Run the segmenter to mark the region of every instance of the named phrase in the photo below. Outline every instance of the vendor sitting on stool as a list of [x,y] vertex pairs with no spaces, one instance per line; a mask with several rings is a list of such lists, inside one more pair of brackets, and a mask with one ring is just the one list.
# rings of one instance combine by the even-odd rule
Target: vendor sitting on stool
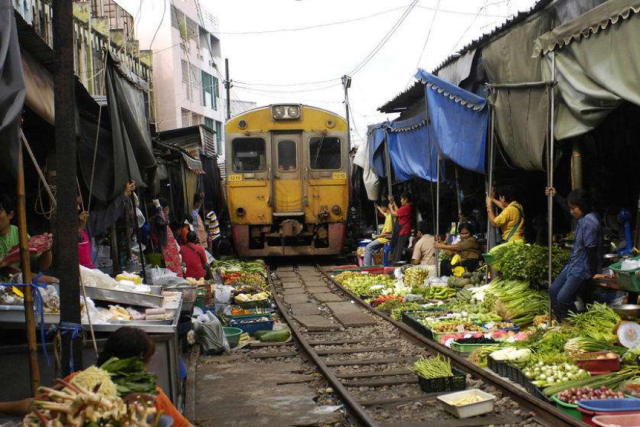
[[437,242],[433,245],[437,249],[445,250],[452,255],[459,255],[461,261],[455,265],[452,265],[454,261],[447,259],[442,261],[440,274],[443,276],[451,276],[453,268],[458,265],[464,267],[469,272],[474,272],[478,267],[481,254],[480,248],[476,238],[473,234],[473,227],[468,223],[462,223],[459,227],[461,241],[454,245],[449,245]]
[[366,246],[364,258],[364,266],[373,266],[373,254],[377,252],[384,247],[385,244],[390,242],[390,238],[392,237],[393,225],[393,221],[392,216],[389,210],[389,201],[382,201],[380,205],[375,205],[378,211],[386,218],[380,235],[375,236],[375,239]]
[[571,253],[569,262],[549,288],[549,292],[553,313],[558,323],[566,318],[570,310],[576,310],[575,302],[580,292],[584,290],[588,281],[593,278],[598,278],[596,274],[601,270],[601,252],[602,230],[599,217],[592,209],[591,201],[586,191],[581,189],[573,190],[566,200],[555,193],[555,188],[546,188],[546,195],[553,194],[554,198],[564,209],[568,209],[570,213],[577,221],[574,244]]

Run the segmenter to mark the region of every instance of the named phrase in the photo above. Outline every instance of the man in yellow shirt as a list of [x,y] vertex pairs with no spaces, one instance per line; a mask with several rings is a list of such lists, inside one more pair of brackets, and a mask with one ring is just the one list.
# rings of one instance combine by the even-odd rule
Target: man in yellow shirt
[[[524,214],[522,206],[515,200],[515,192],[512,186],[504,186],[499,189],[498,193],[499,199],[494,199],[487,195],[486,202],[488,217],[491,225],[496,228],[500,228],[502,233],[502,238],[504,242],[517,241],[524,241]],[[497,216],[495,216],[492,207],[493,204],[504,210]]]
[[373,265],[373,254],[377,252],[384,247],[385,244],[389,242],[393,231],[393,219],[389,209],[389,205],[388,201],[382,201],[380,205],[375,205],[378,211],[386,218],[380,235],[375,236],[375,239],[366,246],[364,260],[364,266],[369,266]]

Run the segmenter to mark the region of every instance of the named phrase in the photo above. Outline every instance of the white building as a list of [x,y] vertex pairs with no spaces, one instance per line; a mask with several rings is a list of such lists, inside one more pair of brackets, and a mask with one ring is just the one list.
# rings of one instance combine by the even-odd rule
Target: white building
[[224,155],[224,137],[225,103],[223,99],[223,86],[221,48],[217,18],[204,8],[204,3],[197,0],[180,0],[175,2],[155,1],[142,2],[140,10],[141,17],[136,27],[142,49],[149,50],[151,55],[154,73],[154,92],[156,127],[157,131],[163,131],[202,124],[216,132],[216,150],[219,155]]

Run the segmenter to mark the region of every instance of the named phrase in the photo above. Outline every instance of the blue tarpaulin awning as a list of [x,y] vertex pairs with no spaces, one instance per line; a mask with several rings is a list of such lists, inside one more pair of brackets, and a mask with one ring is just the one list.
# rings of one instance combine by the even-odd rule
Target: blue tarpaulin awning
[[368,135],[369,153],[369,165],[376,175],[380,177],[386,177],[384,143],[386,136],[385,127],[387,123],[385,122],[370,127],[370,130]]
[[433,182],[437,182],[438,149],[428,126],[426,112],[406,120],[390,122],[387,128],[387,138],[391,162],[396,179],[400,181],[405,181],[415,178],[419,178]]
[[487,135],[487,127],[489,115],[486,99],[451,84],[423,70],[419,70],[415,77],[425,83],[425,94],[427,101],[432,136],[436,141],[442,155],[463,168],[485,174],[485,151]]

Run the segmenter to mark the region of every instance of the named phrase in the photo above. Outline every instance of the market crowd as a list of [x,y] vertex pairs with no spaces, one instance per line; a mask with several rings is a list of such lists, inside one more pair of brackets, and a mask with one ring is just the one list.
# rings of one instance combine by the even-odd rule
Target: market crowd
[[[436,253],[440,251],[439,271],[441,276],[451,276],[476,271],[482,263],[482,249],[477,237],[477,220],[462,213],[455,228],[439,236],[433,232],[427,220],[417,221],[412,195],[404,192],[400,197],[400,207],[393,196],[376,204],[376,212],[383,220],[381,230],[366,244],[362,261],[364,266],[372,266],[383,262],[387,265],[397,265],[408,262],[414,265],[428,265],[435,266],[438,261]],[[549,291],[554,317],[559,321],[565,320],[570,311],[576,311],[576,303],[579,297],[586,301],[590,301],[589,286],[593,279],[601,279],[603,236],[600,218],[593,208],[592,202],[586,191],[581,189],[574,190],[565,198],[559,195],[554,188],[546,188],[546,196],[552,195],[555,202],[575,220],[575,239],[567,265],[549,287]],[[491,227],[499,230],[501,243],[525,244],[525,215],[523,206],[517,201],[517,194],[513,187],[506,185],[498,188],[495,193],[486,197],[486,208],[488,221]]]

